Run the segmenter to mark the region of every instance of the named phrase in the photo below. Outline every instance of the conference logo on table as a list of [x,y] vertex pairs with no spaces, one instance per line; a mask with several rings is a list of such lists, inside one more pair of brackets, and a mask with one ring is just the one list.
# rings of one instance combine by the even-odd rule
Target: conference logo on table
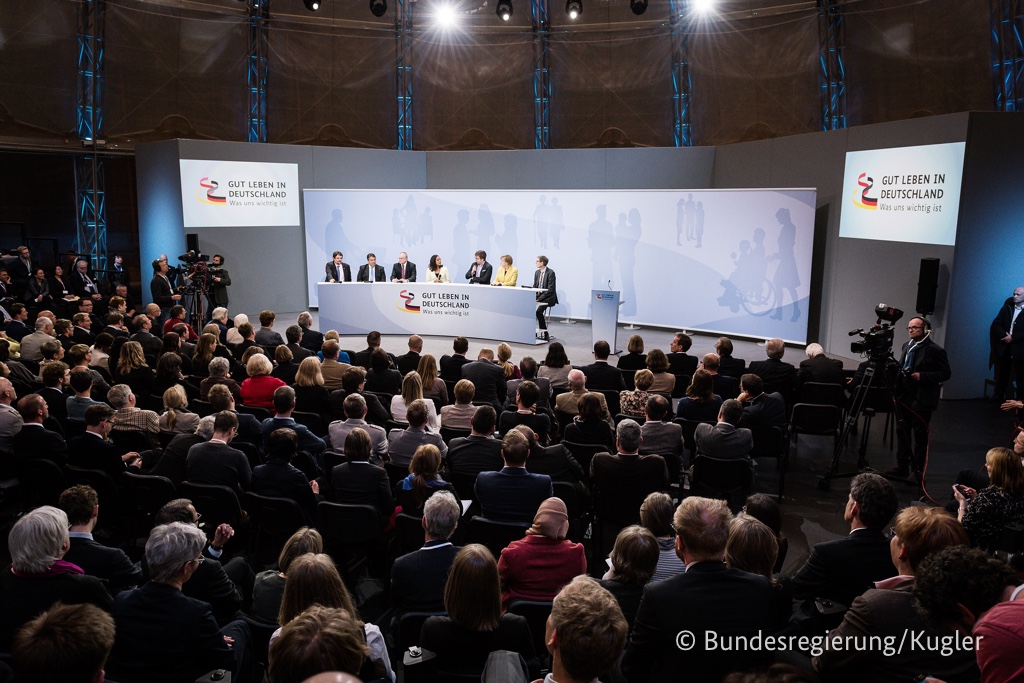
[[196,199],[202,203],[222,206],[226,205],[226,197],[215,194],[219,186],[218,182],[207,177],[202,177],[199,182],[200,190],[197,190]]
[[408,291],[403,289],[399,294],[400,301],[397,307],[400,311],[419,314],[421,311],[421,307],[413,303],[416,295]]
[[860,173],[857,180],[857,184],[861,189],[854,190],[853,203],[861,209],[878,210],[878,198],[868,196],[874,186],[874,179],[865,173]]

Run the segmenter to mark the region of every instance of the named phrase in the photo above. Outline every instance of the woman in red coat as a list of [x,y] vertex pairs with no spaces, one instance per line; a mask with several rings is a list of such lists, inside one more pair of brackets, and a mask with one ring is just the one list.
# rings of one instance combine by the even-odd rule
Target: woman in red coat
[[246,371],[249,377],[243,381],[240,387],[240,392],[244,405],[252,407],[259,407],[274,411],[273,400],[274,390],[286,384],[281,380],[271,376],[273,366],[269,358],[263,354],[259,353],[252,356],[246,364]]
[[536,513],[533,524],[522,539],[512,542],[501,552],[498,565],[502,588],[502,604],[506,610],[510,602],[516,599],[551,601],[563,586],[569,583],[575,576],[586,573],[587,565],[583,545],[566,540],[569,524],[566,506],[560,498],[552,497],[543,502]]

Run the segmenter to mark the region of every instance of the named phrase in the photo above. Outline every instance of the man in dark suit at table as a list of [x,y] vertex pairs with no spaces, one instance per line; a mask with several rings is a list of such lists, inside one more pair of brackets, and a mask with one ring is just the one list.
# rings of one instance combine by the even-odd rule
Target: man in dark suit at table
[[624,379],[621,371],[607,362],[610,354],[610,344],[606,341],[600,340],[594,344],[594,354],[595,362],[581,368],[587,379],[586,383],[589,390],[594,391],[610,390],[621,391],[626,389]]
[[692,496],[683,500],[674,515],[673,525],[677,530],[676,553],[686,565],[686,572],[646,586],[637,612],[631,637],[622,660],[622,670],[627,680],[669,683],[684,678],[703,681],[718,681],[731,671],[766,667],[772,660],[772,653],[754,649],[728,649],[709,647],[704,635],[722,639],[752,638],[771,633],[775,627],[777,604],[771,585],[765,577],[725,566],[724,557],[732,516],[725,501]]
[[470,284],[480,284],[489,285],[492,277],[492,266],[486,260],[486,252],[482,250],[475,251],[474,264],[470,266],[465,275]]
[[332,257],[332,261],[325,264],[325,278],[324,282],[333,283],[352,282],[351,273],[349,264],[343,263],[343,254],[339,251],[334,251]]
[[547,308],[557,305],[558,301],[556,290],[556,275],[554,270],[547,267],[549,262],[548,256],[539,255],[535,263],[537,267],[534,277],[533,288],[544,290],[537,293],[536,298],[537,302],[536,315],[539,329],[541,330],[539,338],[546,341],[549,339],[546,322],[544,315]]
[[393,264],[391,275],[391,282],[416,282],[416,264],[408,261],[407,253],[403,251],[399,253],[397,263]]
[[368,282],[373,283],[386,281],[384,268],[376,264],[376,257],[374,253],[367,253],[367,263],[359,268],[357,279],[358,282]]

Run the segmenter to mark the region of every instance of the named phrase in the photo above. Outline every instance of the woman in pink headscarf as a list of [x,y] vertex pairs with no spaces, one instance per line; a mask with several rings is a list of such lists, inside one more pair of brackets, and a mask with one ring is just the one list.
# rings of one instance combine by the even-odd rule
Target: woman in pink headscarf
[[510,602],[516,599],[551,601],[563,586],[569,583],[575,576],[586,573],[587,567],[583,544],[566,540],[569,524],[566,506],[560,498],[554,497],[547,499],[540,505],[533,522],[523,539],[511,542],[501,553],[497,564],[502,587],[502,605],[506,610]]

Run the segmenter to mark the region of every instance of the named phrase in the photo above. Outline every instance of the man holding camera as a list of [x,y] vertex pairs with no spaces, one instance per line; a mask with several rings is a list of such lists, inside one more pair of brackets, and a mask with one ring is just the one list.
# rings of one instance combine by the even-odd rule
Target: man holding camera
[[227,290],[226,288],[231,285],[231,281],[230,276],[227,270],[223,268],[224,258],[221,254],[215,254],[212,258],[211,264],[209,268],[209,276],[208,295],[209,307],[207,313],[208,317],[213,309],[219,307],[223,307],[227,308],[229,301]]
[[903,345],[899,364],[901,371],[901,390],[897,395],[897,466],[885,472],[886,476],[907,478],[912,469],[915,477],[920,484],[922,470],[926,462],[929,437],[929,424],[932,412],[938,407],[942,382],[949,380],[952,374],[945,350],[930,338],[931,324],[922,317],[913,317],[908,323],[909,341]]

